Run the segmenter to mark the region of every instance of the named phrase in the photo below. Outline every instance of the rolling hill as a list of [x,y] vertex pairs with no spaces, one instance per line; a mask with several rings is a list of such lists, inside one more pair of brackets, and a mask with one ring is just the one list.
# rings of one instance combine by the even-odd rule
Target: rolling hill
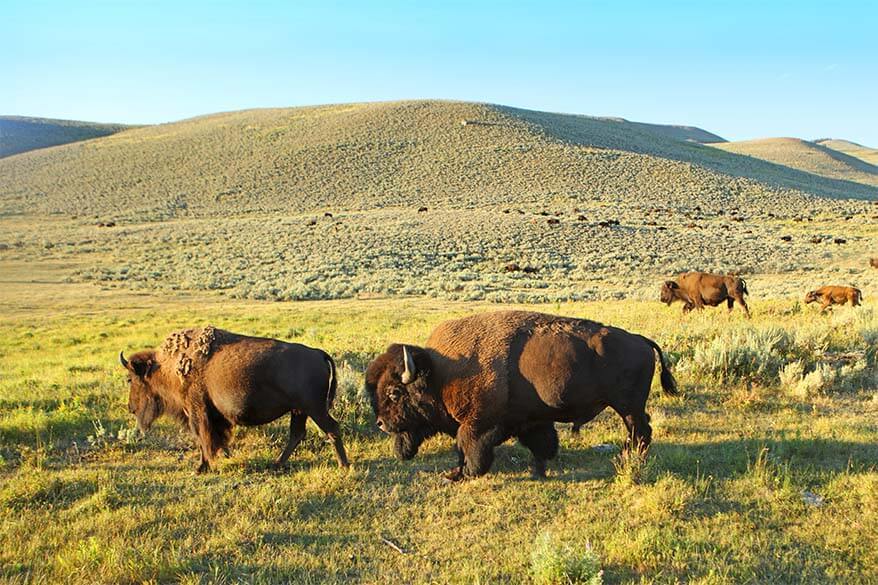
[[66,120],[12,116],[0,116],[0,158],[7,157],[19,153],[96,138],[113,134],[132,127],[118,124],[106,124]]
[[753,157],[828,178],[856,182],[878,187],[878,168],[859,159],[825,145],[793,138],[771,138],[765,139],[721,143],[712,145],[725,151]]
[[424,101],[357,104],[232,112],[144,128],[0,160],[0,212],[9,213],[111,214],[145,219],[175,216],[224,216],[230,214],[376,209],[391,206],[435,206],[460,208],[547,202],[556,199],[581,203],[611,198],[660,205],[746,206],[767,198],[777,205],[795,207],[814,196],[878,198],[878,188],[829,179],[690,142],[681,141],[626,121],[547,113],[474,103]]
[[229,297],[280,300],[343,298],[380,295],[422,295],[456,299],[531,302],[597,298],[653,298],[656,279],[691,268],[769,275],[775,294],[797,293],[820,269],[844,280],[876,243],[875,186],[827,177],[696,143],[691,132],[621,120],[549,113],[484,104],[438,101],[416,101],[240,111],[135,129],[96,139],[0,159],[0,261],[23,267],[39,264],[63,267],[63,280],[139,290],[212,291]]
[[845,140],[835,139],[821,139],[815,141],[816,143],[833,150],[859,159],[872,165],[878,165],[878,149],[871,148],[860,144]]

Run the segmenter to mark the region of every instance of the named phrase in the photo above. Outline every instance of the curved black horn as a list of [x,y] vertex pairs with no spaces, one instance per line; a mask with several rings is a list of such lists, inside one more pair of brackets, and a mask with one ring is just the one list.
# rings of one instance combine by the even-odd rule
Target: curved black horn
[[120,351],[119,357],[121,365],[126,368],[128,368],[129,363],[124,357],[124,352]]

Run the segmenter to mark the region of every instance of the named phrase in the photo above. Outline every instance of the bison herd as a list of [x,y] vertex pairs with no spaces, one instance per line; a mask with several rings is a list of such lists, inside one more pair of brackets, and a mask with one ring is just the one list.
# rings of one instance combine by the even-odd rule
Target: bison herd
[[[393,438],[396,456],[406,460],[415,456],[424,440],[440,433],[454,438],[459,462],[445,477],[452,481],[483,475],[492,467],[494,448],[513,436],[532,453],[531,472],[534,477],[545,477],[547,462],[556,456],[559,444],[554,422],[567,422],[577,428],[610,407],[623,421],[628,433],[627,449],[644,450],[650,445],[652,432],[646,406],[658,359],[661,389],[669,395],[678,391],[661,346],[643,336],[593,321],[524,311],[497,311],[447,321],[436,327],[423,346],[392,344],[366,367],[365,386],[379,428]],[[337,387],[335,363],[326,352],[299,344],[237,334],[209,327],[171,333],[159,348],[118,357],[129,378],[129,410],[144,433],[161,414],[169,414],[190,430],[200,450],[199,472],[208,471],[219,451],[226,451],[233,427],[262,425],[289,414],[289,438],[275,465],[283,465],[305,436],[308,417],[329,437],[339,466],[349,466],[338,423],[330,414]],[[662,283],[660,300],[668,305],[681,300],[684,312],[727,303],[730,312],[737,301],[749,318],[746,283],[738,276],[690,272]],[[805,303],[820,301],[824,312],[831,304],[860,304],[862,293],[853,287],[826,286],[807,293]]]

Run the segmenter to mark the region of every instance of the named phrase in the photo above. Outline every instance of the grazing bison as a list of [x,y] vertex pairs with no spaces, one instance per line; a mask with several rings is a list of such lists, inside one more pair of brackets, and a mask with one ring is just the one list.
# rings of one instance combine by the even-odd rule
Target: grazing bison
[[874,258],[870,258],[870,266],[874,268],[878,268],[878,257]]
[[650,443],[652,433],[645,407],[655,370],[655,351],[660,355],[662,389],[673,395],[677,387],[659,346],[648,338],[591,321],[523,311],[504,311],[477,315],[442,323],[432,332],[424,348],[394,343],[368,366],[365,383],[380,428],[394,437],[396,454],[403,460],[414,457],[423,440],[440,432],[456,438],[458,465],[446,476],[452,480],[482,475],[492,467],[494,447],[514,436],[534,454],[531,469],[535,477],[545,476],[546,462],[557,454],[558,442],[554,421],[586,423],[609,406],[622,417],[634,446],[645,449]]
[[699,272],[689,272],[680,275],[674,280],[665,281],[662,286],[660,300],[669,306],[678,299],[684,303],[683,312],[687,313],[694,308],[703,309],[705,305],[710,306],[717,306],[726,300],[728,309],[732,311],[735,300],[741,305],[747,317],[751,317],[744,296],[749,294],[745,281],[740,277],[729,275],[722,275]]
[[139,428],[145,433],[156,418],[165,413],[175,417],[193,433],[200,448],[199,472],[208,471],[218,451],[226,448],[234,425],[256,426],[268,423],[288,413],[291,417],[288,443],[275,463],[282,466],[306,434],[306,421],[309,416],[332,440],[339,465],[348,466],[338,424],[328,413],[335,395],[337,382],[334,361],[325,351],[276,340],[245,336],[209,327],[171,333],[159,349],[136,352],[128,360],[120,353],[121,364],[128,371],[129,393],[129,411],[136,416]]
[[805,295],[805,303],[808,304],[817,301],[821,301],[821,312],[825,312],[831,305],[845,305],[849,300],[852,306],[859,306],[862,296],[860,289],[846,286],[825,286],[809,292]]

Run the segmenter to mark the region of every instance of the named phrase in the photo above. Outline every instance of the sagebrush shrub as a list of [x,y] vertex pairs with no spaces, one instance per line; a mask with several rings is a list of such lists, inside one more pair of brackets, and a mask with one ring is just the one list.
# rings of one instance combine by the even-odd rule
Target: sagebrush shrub
[[600,566],[600,560],[596,552],[587,543],[584,548],[578,549],[567,543],[563,543],[558,540],[549,532],[543,532],[537,537],[531,556],[531,570],[534,582],[538,585],[566,585],[570,584],[599,585],[603,584],[603,572]]

